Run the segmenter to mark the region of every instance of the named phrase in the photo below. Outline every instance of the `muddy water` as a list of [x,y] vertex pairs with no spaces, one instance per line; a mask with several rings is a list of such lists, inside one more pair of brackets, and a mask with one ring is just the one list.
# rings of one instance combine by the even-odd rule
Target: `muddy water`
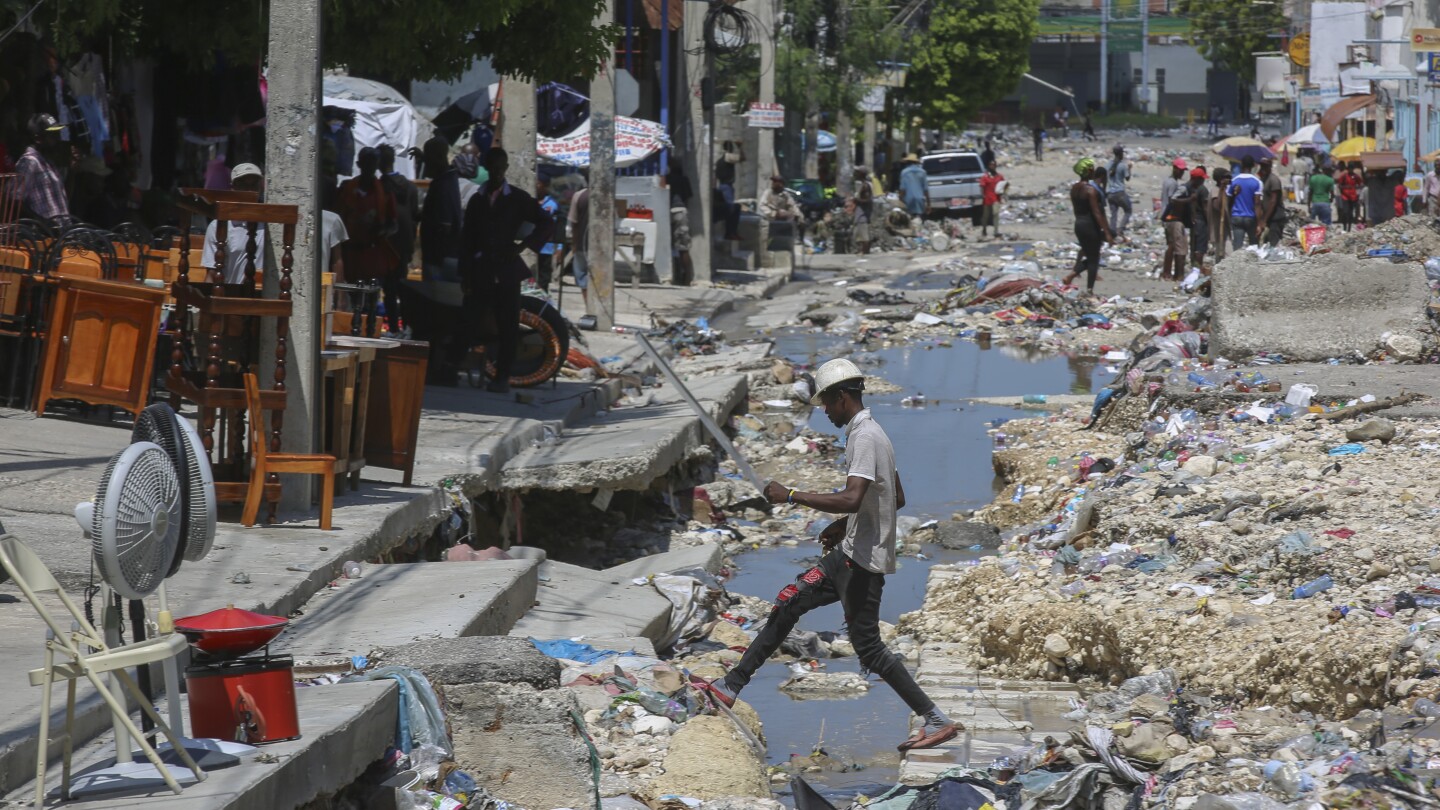
[[[857,358],[867,370],[904,389],[900,394],[867,397],[867,404],[892,439],[908,499],[906,514],[944,519],[957,510],[976,508],[991,501],[998,490],[991,468],[991,440],[985,430],[995,423],[1032,414],[1019,409],[972,404],[966,398],[1034,394],[1078,394],[1095,392],[1112,377],[1096,359],[1033,355],[1012,347],[982,348],[958,339],[946,348],[932,341],[866,353]],[[895,782],[899,761],[894,746],[908,735],[908,708],[883,682],[872,677],[872,689],[861,697],[798,701],[777,688],[790,674],[785,664],[774,662],[764,665],[743,694],[764,719],[772,765],[808,755],[820,744],[833,761],[824,772],[807,774],[807,781],[837,801],[847,801],[858,793],[874,795]],[[773,599],[777,591],[813,562],[819,546],[807,542],[798,547],[768,547],[746,553],[736,561],[742,569],[728,585],[732,590]],[[929,565],[975,558],[979,552],[951,551],[928,545],[923,552],[928,559],[902,558],[897,573],[887,579],[881,618],[889,623],[922,604]],[[849,340],[795,328],[774,334],[777,354],[808,364],[850,351]],[[843,622],[838,604],[807,613],[799,625],[804,630],[837,631]],[[816,431],[840,434],[817,409],[809,422]],[[857,659],[827,661],[827,671],[859,671]],[[901,406],[901,399],[922,393],[929,404],[922,408]]]

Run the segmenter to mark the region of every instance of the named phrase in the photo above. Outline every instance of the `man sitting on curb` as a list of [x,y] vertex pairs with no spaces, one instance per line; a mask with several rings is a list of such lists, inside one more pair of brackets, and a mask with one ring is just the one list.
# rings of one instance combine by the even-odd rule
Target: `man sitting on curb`
[[823,364],[814,376],[817,393],[810,401],[821,406],[833,425],[846,428],[849,466],[845,489],[835,493],[802,493],[772,481],[764,489],[770,503],[789,503],[843,515],[820,534],[825,552],[819,563],[781,591],[765,624],[740,661],[723,679],[700,684],[714,699],[729,707],[759,667],[777,650],[804,613],[839,601],[844,611],[851,641],[864,668],[885,680],[925,724],[897,748],[904,751],[935,747],[955,737],[963,727],[945,715],[916,683],[902,661],[886,647],[879,633],[879,609],[886,574],[895,573],[896,513],[906,502],[889,438],[862,403],[864,376],[849,360],[837,359]]

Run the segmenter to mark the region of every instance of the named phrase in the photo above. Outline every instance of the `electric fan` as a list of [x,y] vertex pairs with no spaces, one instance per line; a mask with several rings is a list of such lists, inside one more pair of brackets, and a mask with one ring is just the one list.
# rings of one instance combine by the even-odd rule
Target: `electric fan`
[[136,420],[132,435],[132,442],[151,442],[159,446],[169,457],[180,480],[182,504],[182,519],[179,548],[167,576],[174,575],[182,560],[199,561],[208,554],[212,546],[216,528],[216,505],[213,475],[200,437],[193,427],[167,404],[158,402],[143,409]]

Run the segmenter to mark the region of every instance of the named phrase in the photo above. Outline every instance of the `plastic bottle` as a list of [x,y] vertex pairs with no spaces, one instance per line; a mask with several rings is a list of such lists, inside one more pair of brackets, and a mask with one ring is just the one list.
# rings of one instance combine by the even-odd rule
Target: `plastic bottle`
[[1012,498],[1012,502],[1017,504],[1021,502],[1025,493],[1025,486],[1023,483],[1018,485]]
[[1326,591],[1332,588],[1334,584],[1329,574],[1320,577],[1295,589],[1292,594],[1292,599],[1304,599],[1309,598],[1320,592]]
[[1301,789],[1301,775],[1299,769],[1295,763],[1278,760],[1271,760],[1264,766],[1264,775],[1267,781],[1281,794],[1289,798],[1297,797]]
[[1046,404],[1047,400],[1047,396],[1043,394],[1032,394],[1028,395],[1024,395],[1022,399],[1024,404]]
[[1006,448],[1006,435],[1002,432],[997,432],[994,437],[994,449],[998,450],[1002,450]]
[[1215,388],[1216,384],[1198,372],[1191,372],[1187,375],[1187,379],[1198,388],[1203,389]]
[[1086,589],[1086,580],[1080,579],[1063,586],[1059,589],[1062,594],[1066,596],[1076,596],[1082,593]]
[[361,565],[357,562],[352,560],[344,563],[342,567],[345,579],[359,579],[361,576]]

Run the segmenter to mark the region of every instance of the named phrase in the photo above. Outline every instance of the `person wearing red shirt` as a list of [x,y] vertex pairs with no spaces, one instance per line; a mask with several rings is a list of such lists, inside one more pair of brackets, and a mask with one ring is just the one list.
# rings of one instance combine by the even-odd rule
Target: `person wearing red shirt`
[[1347,166],[1342,165],[1342,170],[1336,179],[1336,186],[1338,190],[1338,218],[1345,232],[1349,232],[1356,221],[1359,204],[1360,189],[1363,182],[1354,163]]
[[987,226],[993,226],[995,230],[995,237],[999,238],[998,221],[998,208],[1001,198],[1000,185],[1005,182],[1005,178],[997,170],[996,164],[993,160],[986,165],[987,173],[981,177],[979,183],[982,191],[981,238],[985,238]]
[[1396,217],[1403,217],[1408,213],[1409,189],[1404,183],[1397,185],[1394,194],[1394,208]]

